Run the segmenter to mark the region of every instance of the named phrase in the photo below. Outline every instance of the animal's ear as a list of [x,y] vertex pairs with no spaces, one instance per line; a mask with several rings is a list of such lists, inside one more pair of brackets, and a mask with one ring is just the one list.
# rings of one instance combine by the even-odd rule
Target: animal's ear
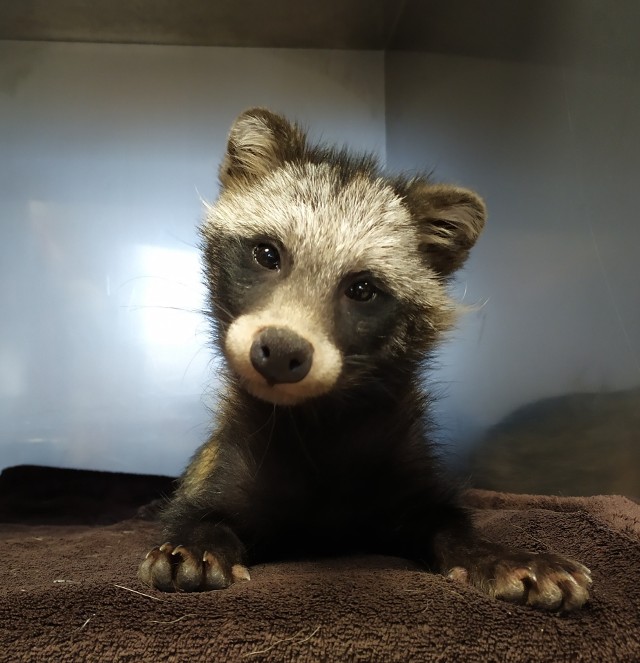
[[429,265],[442,276],[447,277],[463,265],[471,248],[475,243],[484,225],[486,218],[486,208],[481,198],[469,190],[453,186],[431,184],[421,178],[409,182],[404,196],[404,200],[418,226],[420,249],[424,254]]
[[232,126],[229,134],[226,153],[220,167],[220,180],[223,187],[227,187],[236,183],[246,183],[260,178],[271,172],[286,161],[293,160],[304,151],[306,143],[305,134],[297,127],[283,117],[263,108],[254,108],[246,111],[237,117]]

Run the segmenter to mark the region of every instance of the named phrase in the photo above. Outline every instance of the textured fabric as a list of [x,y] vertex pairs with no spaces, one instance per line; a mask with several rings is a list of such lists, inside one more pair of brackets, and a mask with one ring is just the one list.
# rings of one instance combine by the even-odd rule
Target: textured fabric
[[[561,617],[491,600],[473,589],[424,572],[405,560],[373,556],[280,563],[252,567],[252,580],[222,591],[197,594],[163,594],[138,584],[136,569],[144,553],[159,541],[158,524],[131,517],[137,506],[170,489],[170,479],[32,468],[14,468],[0,476],[0,547],[4,569],[0,574],[0,661],[289,661],[299,663],[322,661],[554,661],[640,661],[640,505],[621,497],[562,498],[470,491],[467,499],[478,511],[478,524],[488,536],[539,551],[551,549],[582,561],[594,571],[592,599],[582,611]],[[32,494],[28,504],[19,500],[21,494]],[[106,497],[101,502],[96,496],[101,490]],[[93,504],[93,520],[86,504]]]

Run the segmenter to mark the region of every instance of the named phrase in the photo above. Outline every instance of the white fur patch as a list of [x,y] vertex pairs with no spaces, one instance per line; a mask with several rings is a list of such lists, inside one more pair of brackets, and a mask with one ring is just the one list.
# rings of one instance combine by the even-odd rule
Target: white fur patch
[[[232,368],[243,381],[244,387],[255,396],[278,405],[293,405],[310,398],[324,394],[331,390],[340,374],[342,366],[342,358],[340,352],[316,326],[311,324],[313,318],[298,307],[273,306],[260,311],[240,316],[229,327],[225,340],[225,349],[228,361]],[[314,348],[312,365],[309,372],[300,382],[269,385],[263,376],[254,369],[250,357],[250,350],[257,333],[270,326],[289,329],[307,340]]]
[[[344,183],[336,166],[326,163],[293,164],[288,162],[256,181],[239,183],[232,188],[225,188],[216,202],[208,207],[203,233],[212,244],[222,237],[243,238],[259,242],[272,240],[284,248],[288,262],[268,301],[262,301],[232,322],[222,343],[231,368],[242,380],[244,387],[255,396],[275,404],[291,405],[330,392],[343,370],[343,357],[333,341],[333,312],[347,277],[369,271],[381,286],[397,299],[410,304],[413,311],[418,310],[430,332],[429,341],[453,325],[455,308],[440,277],[425,264],[417,225],[402,200],[383,178],[356,177]],[[250,352],[255,335],[268,326],[287,327],[310,342],[314,349],[312,368],[300,382],[270,385],[251,363]]]
[[444,287],[435,273],[426,267],[419,248],[420,241],[416,226],[402,201],[383,179],[372,180],[364,176],[342,184],[336,171],[330,164],[285,164],[267,176],[249,185],[223,191],[217,202],[209,207],[204,226],[204,233],[213,238],[222,233],[233,236],[274,238],[284,245],[294,261],[295,279],[312,290],[320,284],[333,288],[348,274],[369,271],[388,287],[395,296],[427,309],[431,308],[443,312],[452,307]]

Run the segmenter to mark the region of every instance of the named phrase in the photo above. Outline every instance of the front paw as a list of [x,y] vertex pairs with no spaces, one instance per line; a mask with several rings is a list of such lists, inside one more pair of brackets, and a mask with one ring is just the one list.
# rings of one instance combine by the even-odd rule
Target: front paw
[[226,588],[236,581],[248,581],[250,577],[248,569],[237,560],[232,559],[229,555],[205,551],[203,552],[180,545],[174,546],[170,543],[166,543],[149,551],[138,569],[138,577],[144,584],[167,592],[180,591],[188,592],[213,590]]
[[571,611],[582,607],[589,598],[589,589],[592,583],[590,569],[573,560],[549,553],[538,554],[526,552],[507,551],[499,553],[483,553],[469,563],[451,568],[446,576],[452,579],[471,584],[493,597],[510,602],[518,603],[549,611]]

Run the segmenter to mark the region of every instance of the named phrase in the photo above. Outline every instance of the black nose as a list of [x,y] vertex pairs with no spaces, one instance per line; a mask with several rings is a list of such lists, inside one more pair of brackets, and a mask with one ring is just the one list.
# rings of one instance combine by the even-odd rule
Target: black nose
[[303,338],[287,328],[268,327],[256,335],[250,350],[250,358],[253,366],[270,384],[281,383],[295,383],[303,379],[308,373],[312,365],[313,346]]

